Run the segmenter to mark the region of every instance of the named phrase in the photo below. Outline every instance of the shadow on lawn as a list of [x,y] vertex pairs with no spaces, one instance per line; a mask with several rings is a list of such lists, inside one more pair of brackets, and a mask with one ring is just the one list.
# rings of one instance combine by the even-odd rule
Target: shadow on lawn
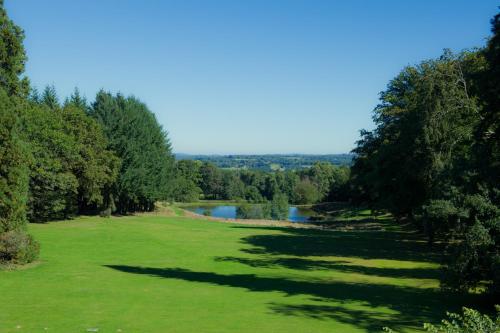
[[[286,316],[299,316],[321,320],[333,319],[340,322],[347,323],[372,332],[380,331],[382,326],[390,326],[395,329],[410,326],[420,326],[423,321],[437,322],[444,317],[446,311],[458,311],[460,306],[479,303],[476,296],[450,294],[440,290],[380,284],[354,283],[308,279],[300,280],[283,277],[258,276],[254,274],[219,274],[215,272],[201,272],[178,268],[163,268],[117,265],[108,265],[107,267],[123,272],[223,286],[245,289],[254,292],[281,292],[287,296],[306,295],[310,299],[302,304],[268,304],[273,313]],[[229,257],[219,257],[214,260],[236,262],[254,267],[274,268],[279,267],[300,270],[316,270],[321,269],[398,278],[437,278],[440,270],[419,268],[413,269],[371,267],[351,264],[343,259],[330,261],[320,257],[332,256],[369,259],[388,259],[410,261],[439,262],[441,249],[437,247],[432,249],[415,234],[403,231],[329,231],[309,229],[278,228],[247,226],[234,226],[231,228],[243,228],[257,231],[264,230],[269,233],[251,235],[240,240],[246,246],[240,250],[246,254],[247,258]],[[294,256],[298,258],[282,258],[285,256]]]
[[216,261],[234,262],[247,265],[252,267],[269,268],[275,268],[280,267],[290,269],[313,271],[314,270],[333,270],[348,273],[354,273],[374,276],[398,278],[433,279],[440,279],[442,274],[440,269],[434,268],[388,268],[372,267],[350,264],[349,261],[339,260],[332,261],[304,259],[300,258],[274,258],[272,257],[260,259],[232,257],[217,257]]
[[240,250],[249,254],[272,255],[287,255],[303,257],[308,256],[326,256],[355,257],[365,259],[385,259],[411,261],[440,262],[443,250],[440,245],[436,245],[432,248],[417,235],[409,232],[399,231],[331,231],[308,229],[278,228],[266,228],[250,226],[233,226],[232,228],[256,229],[281,231],[281,233],[254,235],[246,237],[241,240],[243,244],[252,246]]
[[[253,292],[283,292],[286,296],[303,295],[308,295],[313,302],[361,302],[362,308],[375,308],[371,310],[350,309],[349,306],[306,304],[299,305],[271,304],[271,309],[276,313],[284,315],[304,316],[317,319],[333,319],[358,326],[371,331],[379,331],[383,325],[389,325],[396,328],[415,324],[432,318],[436,320],[442,317],[451,304],[457,304],[453,295],[434,290],[384,285],[356,284],[337,282],[305,281],[274,277],[260,277],[253,274],[236,274],[226,275],[209,272],[200,272],[179,268],[160,268],[117,265],[106,265],[106,267],[128,273],[147,275],[170,279],[177,279],[194,282],[208,283],[214,285],[243,288]],[[376,307],[385,307],[398,313],[394,314],[380,312]]]

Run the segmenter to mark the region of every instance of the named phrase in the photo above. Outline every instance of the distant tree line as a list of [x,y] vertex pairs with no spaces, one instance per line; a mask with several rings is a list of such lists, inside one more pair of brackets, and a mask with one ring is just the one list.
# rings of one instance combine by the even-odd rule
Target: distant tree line
[[315,162],[327,162],[339,166],[348,166],[352,164],[353,154],[274,154],[252,155],[200,155],[176,154],[176,159],[181,160],[189,159],[190,160],[198,160],[204,162],[209,162],[223,169],[244,169],[249,170],[272,171],[297,170],[311,167]]
[[24,32],[8,18],[2,1],[0,1],[0,262],[26,263],[37,257],[38,245],[26,232],[26,223],[68,218],[77,214],[90,213],[108,215],[114,212],[123,213],[152,210],[156,201],[170,197],[174,160],[167,134],[158,123],[153,113],[138,99],[101,91],[97,95],[94,102],[88,103],[77,90],[61,104],[53,87],[46,87],[42,93],[31,87],[28,78],[23,75],[26,58],[23,42]]
[[354,150],[355,156],[350,178],[351,193],[358,202],[368,202],[373,208],[389,210],[399,221],[412,221],[427,234],[430,244],[438,237],[449,242],[447,272],[447,286],[465,290],[485,284],[490,292],[498,294],[500,290],[500,80],[500,13],[492,21],[493,36],[485,48],[454,54],[447,50],[440,58],[425,61],[417,65],[404,68],[388,85],[387,89],[381,93],[380,103],[375,109],[373,118],[377,127],[372,131],[362,131],[362,137]]
[[256,170],[240,170],[222,169],[209,162],[203,162],[195,160],[180,160],[175,162],[175,175],[172,187],[172,199],[181,202],[188,202],[200,199],[242,200],[252,203],[264,203],[272,200],[279,195],[283,195],[289,203],[298,204],[310,204],[325,201],[335,201],[348,199],[347,195],[349,175],[349,168],[345,166],[336,166],[326,162],[316,162],[309,168],[298,170],[267,172]]

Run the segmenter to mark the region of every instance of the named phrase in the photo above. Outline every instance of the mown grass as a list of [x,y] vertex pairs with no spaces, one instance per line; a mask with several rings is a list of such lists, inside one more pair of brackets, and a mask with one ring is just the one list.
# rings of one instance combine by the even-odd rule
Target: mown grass
[[467,298],[446,294],[438,289],[439,255],[413,235],[393,228],[388,231],[329,231],[247,226],[178,217],[147,216],[110,218],[84,217],[69,221],[30,226],[30,230],[41,243],[41,262],[24,270],[0,271],[0,332],[83,332],[96,328],[102,332],[376,332],[386,326],[409,332],[419,328],[423,321],[437,322],[446,312],[474,302],[471,296]]

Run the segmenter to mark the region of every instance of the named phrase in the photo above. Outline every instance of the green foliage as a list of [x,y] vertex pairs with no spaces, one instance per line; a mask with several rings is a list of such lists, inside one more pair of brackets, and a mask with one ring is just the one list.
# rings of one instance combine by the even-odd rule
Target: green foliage
[[158,123],[154,115],[145,104],[133,97],[125,97],[119,94],[115,96],[100,90],[89,112],[101,125],[109,143],[109,147],[122,161],[119,171],[117,181],[111,190],[118,211],[122,213],[133,211],[145,211],[153,210],[155,201],[168,199],[172,195],[173,161],[171,146],[166,133]]
[[245,197],[245,185],[237,173],[225,169],[222,173],[222,198],[228,200],[239,200]]
[[30,168],[30,184],[29,217],[31,221],[44,221],[65,218],[80,212],[93,211],[110,206],[110,190],[117,176],[119,161],[115,155],[107,149],[107,142],[98,123],[93,119],[87,116],[84,110],[71,102],[60,108],[56,102],[53,108],[49,108],[48,104],[42,101],[40,105],[32,102],[30,107],[23,113],[23,119],[25,126],[25,133],[30,145],[33,161]]
[[214,165],[210,163],[203,163],[200,169],[201,179],[201,184],[200,186],[206,199],[207,198],[217,199],[222,197],[223,190],[223,184],[222,173],[219,168]]
[[60,108],[60,105],[56,90],[54,86],[46,86],[40,98],[40,103],[46,106],[50,109],[52,110],[56,110]]
[[202,191],[198,185],[201,181],[201,174],[200,172],[201,162],[189,160],[180,160],[175,163],[175,174],[172,185],[172,198],[178,202],[192,202],[198,200]]
[[271,214],[271,206],[268,204],[243,204],[238,206],[236,214],[237,218],[244,219],[266,219],[270,218]]
[[24,33],[20,27],[14,24],[7,15],[4,5],[4,1],[0,0],[0,87],[4,89],[9,96],[13,96],[26,97],[29,91],[29,82],[26,77],[20,78],[24,71],[27,58],[23,45]]
[[458,240],[450,244],[450,260],[446,267],[447,273],[446,286],[455,289],[467,290],[478,286],[484,281],[488,281],[487,285],[490,292],[494,294],[500,293],[500,247],[499,243],[500,227],[500,210],[499,206],[495,204],[485,195],[476,194],[472,195],[468,194],[463,196],[459,206],[464,212],[460,219],[460,223],[453,229]]
[[20,125],[15,104],[13,102],[1,88],[0,91],[0,234],[7,231],[23,229],[26,221],[26,206],[28,186],[27,150],[20,136]]
[[295,190],[295,202],[299,204],[306,204],[315,203],[319,201],[321,197],[320,193],[319,193],[317,189],[312,182],[307,179],[303,179],[296,185]]
[[247,186],[245,190],[245,199],[250,202],[256,203],[263,202],[265,201],[263,197],[257,187],[250,185],[251,186]]
[[17,230],[12,230],[0,234],[0,263],[25,264],[34,261],[38,257],[39,249],[39,244],[35,241],[31,235],[27,234],[23,231]]
[[[465,307],[462,308],[463,314],[451,313],[447,312],[448,319],[443,319],[441,325],[437,326],[427,323],[423,325],[426,332],[435,333],[496,333],[500,332],[500,306],[496,306],[497,314],[496,319],[492,320],[488,315],[479,313],[479,311]],[[384,327],[384,332],[395,333],[391,328]]]
[[488,291],[496,295],[500,294],[500,191],[498,179],[500,172],[500,74],[500,13],[492,21],[494,34],[485,49],[453,55],[448,50],[438,59],[425,61],[418,65],[405,68],[398,76],[389,83],[387,90],[381,94],[381,103],[375,110],[374,120],[377,126],[373,132],[362,131],[362,137],[354,151],[357,154],[351,172],[351,190],[359,201],[368,201],[373,208],[386,209],[399,218],[408,218],[416,223],[427,235],[431,244],[438,235],[449,242],[446,287],[463,290],[486,286]]
[[419,66],[405,68],[389,85],[387,90],[381,94],[381,104],[376,108],[374,118],[378,128],[373,132],[363,132],[363,137],[355,151],[358,155],[354,163],[353,174],[376,203],[380,206],[388,209],[397,216],[409,216],[431,198],[447,190],[450,176],[455,171],[454,167],[467,158],[474,128],[479,120],[478,108],[475,100],[468,95],[466,73],[473,72],[476,68],[466,68],[465,59],[471,55],[465,53],[457,57],[447,52],[440,59],[422,62]]
[[[201,188],[205,199],[245,200],[249,202],[260,203],[272,200],[276,195],[281,193],[288,197],[290,202],[301,204],[307,204],[330,200],[347,200],[349,191],[348,185],[349,177],[349,168],[336,166],[326,162],[315,162],[312,167],[296,171],[284,171],[266,172],[258,170],[244,170],[222,169],[211,163],[192,160],[181,160],[177,162],[178,167],[188,170],[188,165],[200,175],[191,181]],[[183,180],[176,181],[177,188],[175,197],[177,201],[184,201],[196,197],[196,186],[190,182]],[[185,178],[186,171],[179,171],[178,177]],[[193,166],[195,162],[202,167]]]
[[270,204],[270,215],[271,219],[276,220],[287,220],[289,212],[288,198],[284,194],[280,193],[277,193],[273,198]]
[[76,175],[71,172],[71,162],[77,158],[77,153],[75,138],[69,135],[65,129],[65,124],[61,116],[61,110],[52,110],[44,105],[33,105],[23,113],[23,120],[25,124],[25,134],[28,141],[33,158],[30,168],[30,189],[28,205],[28,216],[31,221],[46,221],[52,219],[61,219],[76,213],[76,204],[78,181]]
[[318,162],[324,162],[339,166],[348,166],[352,163],[353,154],[321,154],[317,155],[311,154],[293,154],[289,155],[285,154],[246,155],[200,155],[176,154],[176,158],[180,160],[196,160],[211,163],[222,169],[240,170],[241,171],[245,170],[269,172],[276,171],[296,171],[308,168]]
[[26,106],[23,98],[27,95],[29,88],[28,80],[20,77],[24,70],[24,65],[26,58],[22,42],[24,37],[23,31],[7,17],[3,2],[0,0],[0,262],[17,263],[21,264],[30,262],[36,259],[39,251],[38,245],[30,235],[26,234],[26,206],[28,194],[28,174],[29,152],[22,136],[22,129],[19,114]]
[[192,181],[188,179],[181,177],[174,177],[172,184],[173,191],[172,189],[172,197],[174,201],[181,202],[193,202],[199,200],[200,194],[202,193],[200,188]]
[[112,200],[110,191],[117,177],[120,164],[119,158],[107,148],[108,142],[103,133],[98,123],[93,119],[87,116],[85,112],[85,106],[80,99],[73,99],[61,109],[61,114],[65,129],[69,136],[74,138],[77,153],[70,166],[72,173],[77,176],[78,184],[78,208],[80,212],[95,208],[109,208]]

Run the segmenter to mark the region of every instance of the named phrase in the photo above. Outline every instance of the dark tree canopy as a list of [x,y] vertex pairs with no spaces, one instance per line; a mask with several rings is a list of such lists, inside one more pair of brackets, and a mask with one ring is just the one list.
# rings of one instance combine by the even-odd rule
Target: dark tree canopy
[[438,59],[425,61],[418,65],[405,68],[398,76],[389,83],[387,90],[381,94],[381,103],[375,110],[374,118],[376,126],[374,132],[362,131],[362,137],[354,151],[356,155],[352,169],[350,184],[351,190],[357,200],[367,202],[373,207],[390,211],[398,218],[412,221],[427,235],[431,244],[437,236],[449,243],[445,285],[454,289],[468,290],[488,281],[488,291],[496,295],[500,294],[500,138],[499,134],[500,94],[500,15],[492,19],[493,35],[486,48],[454,55],[447,51]]
[[133,97],[125,97],[119,94],[114,96],[101,90],[97,95],[89,114],[100,123],[109,142],[109,147],[122,161],[117,181],[113,189],[113,194],[118,211],[123,213],[128,211],[147,210],[152,210],[156,201],[169,198],[172,190],[173,166],[174,159],[171,150],[171,146],[166,133],[158,123],[154,115],[145,104]]
[[0,86],[5,90],[8,95],[25,97],[29,91],[29,82],[26,77],[22,78],[21,76],[24,72],[27,59],[23,43],[24,37],[24,33],[22,29],[14,23],[7,15],[4,5],[4,1],[0,0]]
[[23,229],[26,221],[26,207],[28,184],[27,151],[26,147],[21,138],[21,129],[15,106],[4,90],[0,88],[0,191],[0,233],[14,230]]

